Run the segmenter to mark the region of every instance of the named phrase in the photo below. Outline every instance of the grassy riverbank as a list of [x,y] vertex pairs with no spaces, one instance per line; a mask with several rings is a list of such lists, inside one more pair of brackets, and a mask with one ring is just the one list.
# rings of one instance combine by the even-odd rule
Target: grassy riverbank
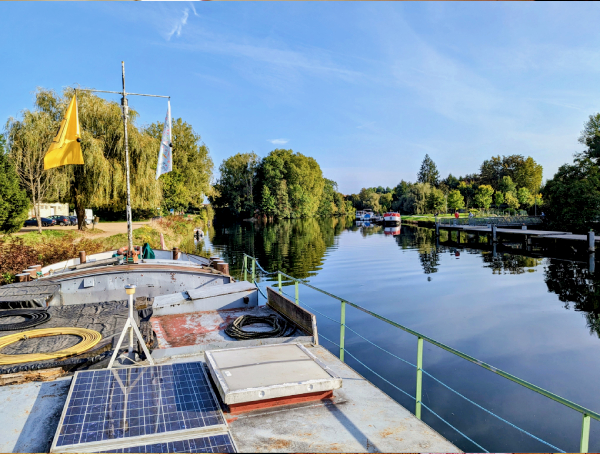
[[[34,264],[40,264],[44,266],[78,256],[78,251],[85,250],[87,254],[91,254],[122,247],[127,245],[127,233],[121,233],[109,236],[104,236],[101,223],[97,229],[84,231],[72,230],[43,230],[41,234],[34,231],[19,235],[7,235],[0,237],[0,285],[14,282],[14,276]],[[193,231],[195,227],[205,228],[206,220],[199,216],[168,216],[133,230],[133,239],[135,246],[148,242],[153,249],[160,249],[160,234],[163,234],[166,248],[180,247],[189,248],[190,240],[193,246]]]
[[[424,215],[402,215],[402,222],[405,223],[418,225],[418,224],[422,225],[426,223],[430,223],[433,225],[435,222],[435,216],[431,214],[426,214]],[[454,214],[443,214],[438,216],[438,219],[443,218],[454,218]],[[458,216],[461,218],[468,218],[468,213],[462,213]]]

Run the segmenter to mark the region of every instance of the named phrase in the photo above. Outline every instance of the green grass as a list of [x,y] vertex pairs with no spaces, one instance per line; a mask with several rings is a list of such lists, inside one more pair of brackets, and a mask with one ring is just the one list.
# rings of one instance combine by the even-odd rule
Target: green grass
[[18,236],[23,240],[26,245],[32,245],[51,240],[59,239],[64,237],[71,236],[78,236],[78,231],[58,230],[42,230],[41,234],[36,231],[34,232],[28,232]]

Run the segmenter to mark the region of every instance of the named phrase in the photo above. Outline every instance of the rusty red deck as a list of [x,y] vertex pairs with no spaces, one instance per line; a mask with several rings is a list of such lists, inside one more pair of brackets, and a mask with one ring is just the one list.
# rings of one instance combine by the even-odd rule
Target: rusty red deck
[[[237,318],[243,315],[266,316],[275,313],[265,305],[260,307],[239,308],[215,311],[185,313],[152,317],[150,321],[158,339],[159,349],[196,345],[204,345],[216,342],[236,340],[224,334],[225,328]],[[271,329],[269,326],[264,329]]]

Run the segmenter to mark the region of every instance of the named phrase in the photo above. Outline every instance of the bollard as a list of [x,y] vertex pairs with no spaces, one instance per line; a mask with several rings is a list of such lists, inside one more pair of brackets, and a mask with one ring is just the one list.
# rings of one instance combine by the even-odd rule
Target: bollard
[[86,263],[87,259],[86,256],[86,252],[84,251],[79,251],[79,256],[80,264],[82,264]]
[[594,252],[595,250],[595,235],[594,231],[590,230],[587,234],[588,242],[588,252]]
[[216,269],[226,275],[229,275],[229,268],[227,263],[221,262],[217,262],[216,265]]
[[179,258],[179,248],[177,247],[173,247],[172,254],[173,260],[178,260]]
[[26,282],[30,280],[30,274],[28,273],[19,273],[21,274],[16,274],[16,276],[15,276],[18,280],[18,282]]

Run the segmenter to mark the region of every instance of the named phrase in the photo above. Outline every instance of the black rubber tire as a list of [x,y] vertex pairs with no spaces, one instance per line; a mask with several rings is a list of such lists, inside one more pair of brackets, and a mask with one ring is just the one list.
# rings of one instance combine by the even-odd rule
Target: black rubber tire
[[14,310],[4,310],[0,311],[0,318],[15,316],[21,316],[29,318],[26,321],[18,323],[4,324],[0,323],[0,331],[11,331],[27,329],[47,322],[52,317],[46,310],[40,309],[16,309]]

